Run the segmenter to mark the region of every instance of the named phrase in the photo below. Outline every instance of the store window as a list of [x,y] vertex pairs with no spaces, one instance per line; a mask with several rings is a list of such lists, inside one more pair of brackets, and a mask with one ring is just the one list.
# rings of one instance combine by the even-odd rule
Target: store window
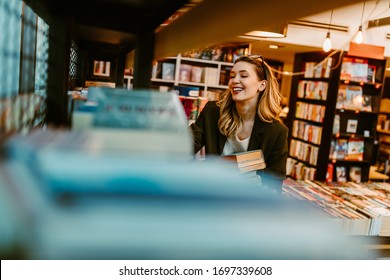
[[49,27],[42,19],[38,17],[37,28],[36,54],[35,73],[35,85],[34,90],[35,94],[45,97],[46,96],[48,72],[48,58],[49,36]]
[[28,6],[23,1],[17,0],[0,0],[0,110],[0,136],[7,135],[17,132],[24,132],[28,131],[33,127],[39,124],[43,124],[46,106],[48,65],[48,56],[49,42],[48,38],[49,26]]
[[0,59],[1,63],[0,72],[0,98],[8,98],[17,95],[19,92],[19,75],[21,36],[21,27],[22,1],[18,0],[0,0]]

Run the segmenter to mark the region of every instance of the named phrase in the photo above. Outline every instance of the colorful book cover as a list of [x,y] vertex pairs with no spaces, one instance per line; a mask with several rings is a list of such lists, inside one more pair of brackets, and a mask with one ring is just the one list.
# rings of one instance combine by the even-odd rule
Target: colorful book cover
[[344,108],[346,109],[355,110],[360,110],[362,109],[363,101],[362,103],[363,95],[363,91],[361,86],[347,86],[346,89],[346,100],[344,104]]
[[358,124],[358,120],[356,119],[348,119],[347,124],[346,132],[349,133],[356,133],[357,131]]
[[350,78],[354,81],[365,82],[367,82],[368,70],[368,59],[354,58],[352,65],[352,78]]
[[367,82],[375,83],[376,67],[377,66],[372,65],[368,65],[367,80]]
[[346,182],[347,180],[347,176],[346,167],[344,166],[337,166],[336,169],[336,176],[337,174],[336,178],[337,182]]
[[349,180],[355,182],[360,183],[361,181],[361,167],[355,166],[351,166],[349,169]]
[[174,80],[175,72],[175,64],[171,63],[163,62],[162,65],[162,79],[169,80]]
[[179,73],[179,81],[183,82],[187,82],[191,81],[191,76],[192,66],[190,65],[185,64],[181,64],[180,66]]
[[351,80],[352,76],[352,71],[353,73],[352,67],[353,59],[348,57],[344,57],[343,60],[341,67],[341,71],[340,78],[342,80]]
[[348,140],[346,139],[337,139],[335,148],[336,156],[337,159],[345,159],[348,153]]
[[340,131],[340,115],[336,114],[334,119],[333,128],[333,133],[334,135],[339,133]]
[[336,109],[343,109],[345,105],[346,99],[346,85],[340,85],[338,92],[337,98]]
[[363,95],[362,105],[362,109],[360,110],[368,112],[372,112],[372,96],[368,95]]
[[326,177],[326,182],[331,182],[333,181],[333,177],[334,165],[331,163],[328,164],[328,165]]
[[364,141],[360,139],[354,139],[352,138],[348,140],[348,147],[346,159],[351,160],[363,161],[364,147]]

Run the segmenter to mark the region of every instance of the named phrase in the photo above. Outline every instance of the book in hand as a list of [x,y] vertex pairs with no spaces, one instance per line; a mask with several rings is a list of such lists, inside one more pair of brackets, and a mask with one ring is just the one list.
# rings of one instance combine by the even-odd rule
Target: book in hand
[[249,151],[244,152],[236,153],[230,155],[226,155],[222,157],[225,161],[226,160],[236,163],[241,173],[253,171],[258,170],[265,169],[266,165],[263,153],[261,149]]

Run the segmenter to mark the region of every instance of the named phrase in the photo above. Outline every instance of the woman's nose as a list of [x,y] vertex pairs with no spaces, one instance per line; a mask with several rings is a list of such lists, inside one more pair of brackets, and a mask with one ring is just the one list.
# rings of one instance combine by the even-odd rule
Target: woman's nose
[[240,77],[236,76],[232,78],[232,82],[235,83],[239,83],[239,78]]

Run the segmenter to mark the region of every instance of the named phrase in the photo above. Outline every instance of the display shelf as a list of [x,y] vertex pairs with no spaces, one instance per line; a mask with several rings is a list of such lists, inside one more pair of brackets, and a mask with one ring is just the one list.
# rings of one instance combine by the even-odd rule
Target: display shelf
[[381,103],[380,113],[378,116],[378,123],[376,128],[378,136],[378,140],[379,144],[378,153],[377,163],[379,171],[387,175],[390,175],[390,112],[387,112],[389,103],[388,103],[387,99],[383,99],[383,103]]
[[175,57],[171,57],[156,61],[153,67],[152,77],[151,81],[156,88],[161,84],[168,86],[172,89],[176,86],[182,86],[197,87],[202,92],[202,96],[206,96],[208,91],[219,90],[223,90],[227,89],[228,79],[231,67],[233,66],[233,62],[227,62],[185,57],[180,54]]
[[[290,98],[290,111],[288,116],[287,125],[292,128],[289,135],[290,147],[288,165],[289,176],[297,179],[336,180],[340,179],[337,171],[344,171],[346,181],[351,179],[349,175],[351,170],[359,170],[360,174],[359,181],[368,181],[370,164],[375,164],[378,145],[376,128],[383,85],[385,60],[361,58],[338,53],[329,58],[323,52],[311,52],[295,54],[294,72],[302,72],[302,75],[293,77]],[[312,132],[308,127],[315,127],[319,130],[316,141],[309,143],[302,137],[297,142],[296,121],[299,122],[298,132],[304,135]],[[293,166],[299,163],[298,167]]]

